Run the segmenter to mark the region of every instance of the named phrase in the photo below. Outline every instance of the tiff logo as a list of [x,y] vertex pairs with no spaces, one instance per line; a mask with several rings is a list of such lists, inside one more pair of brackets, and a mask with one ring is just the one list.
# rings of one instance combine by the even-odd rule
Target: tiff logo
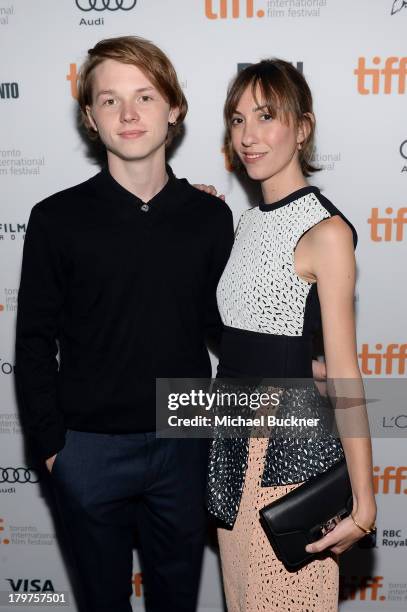
[[[400,94],[404,94],[406,89],[407,63],[407,57],[400,58],[392,56],[386,59],[383,68],[378,67],[374,68],[370,67],[366,67],[366,57],[360,57],[358,61],[358,67],[353,71],[357,78],[357,85],[358,91],[361,95],[376,94],[382,93],[387,94],[391,94],[394,89],[394,77],[396,77],[397,91]],[[375,56],[372,61],[375,66],[379,66],[382,62],[381,57]],[[369,83],[370,88],[366,87]],[[383,90],[381,93],[381,84]]]
[[10,83],[0,83],[0,98],[3,99],[8,99],[12,98],[14,99],[19,98],[19,88],[18,83],[14,82]]
[[71,63],[69,72],[66,76],[66,80],[70,82],[70,89],[72,97],[76,100],[77,100],[78,96],[78,75],[77,64],[75,63]]
[[[362,373],[366,375],[379,375],[384,374],[389,375],[396,373],[400,375],[405,374],[406,370],[407,350],[407,344],[390,344],[384,349],[381,343],[375,345],[376,352],[369,351],[369,344],[362,344],[361,352],[358,356],[360,360],[361,368]],[[397,372],[394,372],[394,364],[397,364]],[[371,368],[373,364],[373,371]]]
[[340,590],[339,594],[340,600],[381,601],[385,600],[385,595],[379,595],[379,591],[383,586],[383,576],[340,576]]
[[[0,536],[2,531],[3,533],[5,529],[3,525],[4,525],[4,519],[2,518],[0,518]],[[7,538],[4,538],[0,537],[0,544],[9,544],[10,542],[11,541]]]
[[221,19],[226,19],[230,17],[236,19],[241,17],[250,18],[256,17],[261,18],[265,17],[265,12],[262,8],[255,12],[254,0],[205,0],[205,14],[207,18],[212,20],[220,18]]
[[[380,466],[376,466],[372,469],[374,473],[373,478],[374,493],[377,494],[381,493],[386,494],[392,493],[397,494],[407,494],[407,488],[402,488],[402,484],[407,478],[407,466],[401,466],[397,467],[393,466],[386,466],[381,474]],[[390,492],[390,482],[392,485]]]
[[[383,241],[388,242],[394,240],[399,242],[404,239],[404,227],[407,223],[407,207],[403,207],[397,210],[396,214],[394,214],[393,208],[389,207],[384,210],[389,217],[379,216],[379,208],[372,208],[371,216],[368,220],[368,223],[371,227],[371,240],[377,242]],[[394,235],[393,228],[395,228],[395,237]]]
[[142,574],[143,573],[139,572],[133,575],[133,577],[132,584],[134,588],[134,594],[136,598],[140,598],[142,595],[142,586],[143,582],[142,578]]

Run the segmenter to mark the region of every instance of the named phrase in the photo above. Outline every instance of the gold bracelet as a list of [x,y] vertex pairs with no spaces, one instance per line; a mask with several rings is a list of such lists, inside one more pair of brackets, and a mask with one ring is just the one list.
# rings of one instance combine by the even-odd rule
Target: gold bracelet
[[376,527],[375,523],[368,529],[367,529],[359,524],[355,519],[352,513],[351,515],[350,515],[355,525],[366,534],[368,534],[372,533],[375,529]]

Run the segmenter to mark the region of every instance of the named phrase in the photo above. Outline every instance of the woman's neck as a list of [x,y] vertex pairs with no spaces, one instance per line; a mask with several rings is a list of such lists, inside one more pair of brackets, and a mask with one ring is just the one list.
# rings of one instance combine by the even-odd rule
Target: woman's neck
[[266,180],[261,183],[264,203],[272,205],[273,204],[288,196],[299,189],[300,189],[309,185],[301,170],[300,167],[295,169],[291,168],[289,172],[282,171]]

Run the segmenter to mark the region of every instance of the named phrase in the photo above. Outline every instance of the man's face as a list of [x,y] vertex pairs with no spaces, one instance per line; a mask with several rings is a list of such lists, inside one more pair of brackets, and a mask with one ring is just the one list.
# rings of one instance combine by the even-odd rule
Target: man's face
[[97,130],[102,141],[106,147],[109,155],[113,155],[125,161],[133,161],[151,158],[160,150],[164,151],[168,128],[168,123],[176,121],[178,114],[178,109],[171,109],[168,103],[153,84],[138,67],[108,59],[99,64],[93,71],[92,96],[92,104],[86,109],[89,120],[93,128]]

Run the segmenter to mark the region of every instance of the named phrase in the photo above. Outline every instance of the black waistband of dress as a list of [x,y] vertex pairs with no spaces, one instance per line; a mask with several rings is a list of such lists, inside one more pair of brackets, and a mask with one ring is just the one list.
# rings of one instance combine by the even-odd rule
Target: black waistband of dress
[[313,345],[311,336],[290,336],[264,333],[224,326],[223,331],[219,363],[217,377],[228,378],[255,376],[259,376],[267,378],[312,378],[312,357]]

